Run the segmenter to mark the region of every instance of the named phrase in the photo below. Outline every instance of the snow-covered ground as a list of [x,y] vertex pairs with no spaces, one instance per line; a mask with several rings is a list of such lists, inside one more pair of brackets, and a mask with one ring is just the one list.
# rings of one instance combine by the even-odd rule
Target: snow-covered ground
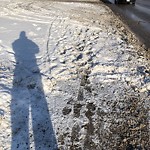
[[105,150],[144,149],[148,149],[149,133],[148,115],[150,92],[150,67],[149,57],[146,53],[136,42],[137,41],[134,37],[110,10],[105,5],[100,2],[96,6],[97,0],[85,1],[67,1],[5,0],[0,0],[0,101],[0,150],[35,150],[53,150],[57,149],[64,150]]

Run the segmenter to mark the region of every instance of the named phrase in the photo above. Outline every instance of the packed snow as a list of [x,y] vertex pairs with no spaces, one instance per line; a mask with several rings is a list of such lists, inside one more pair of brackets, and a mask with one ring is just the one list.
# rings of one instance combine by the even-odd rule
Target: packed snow
[[106,150],[127,149],[131,148],[138,149],[148,149],[149,129],[148,116],[150,89],[150,64],[149,57],[142,47],[138,46],[137,39],[107,7],[103,3],[96,0],[86,1],[69,1],[12,0],[0,0],[0,99],[0,150],[64,150]]

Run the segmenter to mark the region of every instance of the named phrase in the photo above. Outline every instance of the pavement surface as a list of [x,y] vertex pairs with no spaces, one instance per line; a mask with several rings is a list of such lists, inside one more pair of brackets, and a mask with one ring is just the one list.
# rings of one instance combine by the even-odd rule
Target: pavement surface
[[136,35],[140,40],[146,47],[146,48],[150,48],[150,1],[148,0],[136,0],[136,4],[134,5],[114,5],[114,0],[105,0],[105,4],[106,2],[108,7],[109,6],[116,15],[120,16],[120,17],[129,27]]

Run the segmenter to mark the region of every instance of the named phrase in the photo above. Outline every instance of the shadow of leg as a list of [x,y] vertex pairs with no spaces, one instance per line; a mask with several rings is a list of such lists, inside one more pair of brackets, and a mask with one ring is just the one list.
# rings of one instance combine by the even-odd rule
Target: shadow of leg
[[29,147],[29,105],[28,107],[29,102],[24,103],[22,95],[26,94],[24,92],[20,90],[21,91],[18,91],[20,96],[18,96],[18,94],[12,92],[13,98],[12,97],[11,108],[11,115],[12,133],[12,139],[11,150],[22,149],[27,150],[31,149]]

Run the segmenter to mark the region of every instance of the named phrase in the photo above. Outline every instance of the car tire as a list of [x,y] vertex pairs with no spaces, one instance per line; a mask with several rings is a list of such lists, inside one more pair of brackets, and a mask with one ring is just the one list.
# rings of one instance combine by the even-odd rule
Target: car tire
[[115,0],[115,4],[119,4],[118,0]]

